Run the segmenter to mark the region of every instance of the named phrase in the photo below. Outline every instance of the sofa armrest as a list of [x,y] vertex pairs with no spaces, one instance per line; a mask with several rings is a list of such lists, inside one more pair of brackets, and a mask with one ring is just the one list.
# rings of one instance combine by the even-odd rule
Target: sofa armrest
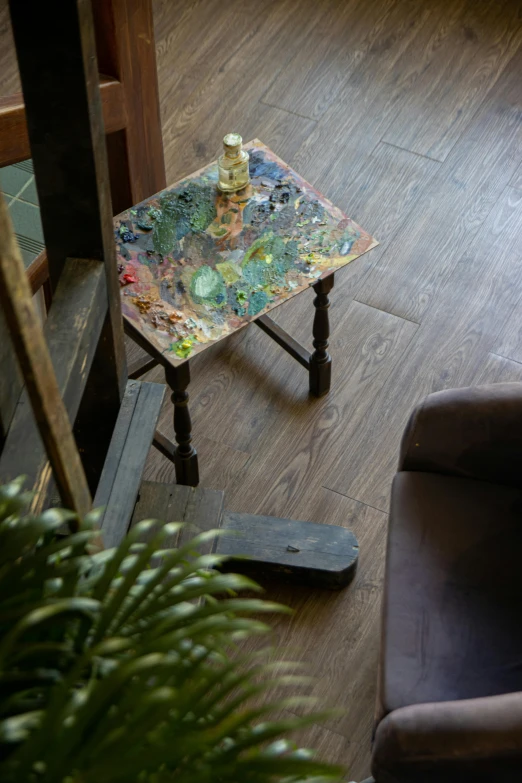
[[486,386],[455,389],[431,394],[413,412],[402,439],[399,466],[399,471],[413,471],[434,472],[507,484],[522,488],[522,383],[504,383]]
[[372,770],[376,783],[430,783],[434,781],[448,783],[466,783],[473,781],[494,781],[500,783],[519,779],[522,766],[522,692],[467,700],[414,705],[395,710],[381,721],[376,732],[372,761]]

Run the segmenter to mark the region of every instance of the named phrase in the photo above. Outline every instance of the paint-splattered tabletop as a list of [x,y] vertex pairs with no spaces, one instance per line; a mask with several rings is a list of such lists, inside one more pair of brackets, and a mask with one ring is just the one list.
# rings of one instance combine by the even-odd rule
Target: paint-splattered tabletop
[[244,146],[250,153],[251,184],[235,194],[226,195],[217,190],[217,164],[213,163],[115,218],[118,267],[124,316],[149,344],[175,365],[179,364],[289,299],[374,247],[377,242],[310,185],[257,139]]

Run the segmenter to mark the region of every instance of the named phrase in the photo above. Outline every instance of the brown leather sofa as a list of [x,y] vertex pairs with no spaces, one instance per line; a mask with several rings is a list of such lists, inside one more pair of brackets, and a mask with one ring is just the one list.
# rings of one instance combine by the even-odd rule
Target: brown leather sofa
[[377,783],[522,783],[522,384],[510,383],[433,393],[414,411],[403,437],[399,467],[393,483],[385,581],[377,721],[371,769]]

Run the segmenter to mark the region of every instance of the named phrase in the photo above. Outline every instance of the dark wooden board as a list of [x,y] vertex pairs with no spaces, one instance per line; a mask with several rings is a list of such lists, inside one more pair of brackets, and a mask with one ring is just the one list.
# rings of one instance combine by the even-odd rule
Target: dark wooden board
[[[216,552],[233,558],[228,564],[227,569],[251,573],[264,580],[274,575],[315,586],[336,589],[346,586],[354,576],[357,564],[359,547],[355,535],[349,530],[340,526],[230,512],[225,512],[223,519],[223,530],[228,531],[217,539]],[[238,560],[234,558],[247,558]]]
[[161,124],[152,5],[151,0],[93,0],[92,4],[97,53],[100,71],[117,79],[121,85],[123,110],[126,118],[125,128],[119,133],[107,137],[112,197],[115,215],[166,187]]
[[94,500],[94,507],[104,506],[108,504],[118,468],[121,454],[125,446],[131,421],[134,413],[141,384],[137,381],[128,381],[116,424],[112,435],[110,448],[105,461],[104,468],[99,482]]
[[162,385],[129,380],[126,391],[132,398],[128,405],[122,405],[115,428],[94,502],[94,506],[106,506],[100,523],[105,546],[110,547],[117,546],[124,537],[129,526],[137,496],[145,463],[150,447],[163,401],[166,388]]
[[[73,510],[81,517],[90,509],[91,499],[85,475],[73,435],[61,388],[53,368],[52,357],[44,336],[39,316],[36,311],[19,248],[16,242],[6,203],[0,192],[0,302],[16,353],[31,405],[26,405],[23,425],[11,436],[14,426],[10,427],[9,438],[15,447],[14,452],[23,469],[19,471],[9,458],[12,449],[3,449],[2,460],[4,471],[15,471],[13,478],[25,471],[27,459],[33,456],[43,442],[64,505]],[[42,486],[50,472],[44,470],[35,482],[36,476],[30,476],[33,480],[31,487],[37,489],[33,501],[33,510],[43,497]],[[75,325],[65,311],[63,318],[58,317],[57,326],[62,328],[66,326],[73,332]],[[60,314],[66,308],[57,308]],[[41,465],[45,466],[46,462],[42,457]]]
[[56,290],[66,258],[96,259],[105,262],[109,311],[104,323],[75,426],[75,434],[91,490],[99,479],[127,378],[119,289],[115,262],[108,166],[91,5],[87,0],[78,0],[61,6],[59,26],[43,5],[33,1],[22,4],[11,0],[9,7],[25,103],[25,109],[49,268],[51,288]]
[[[131,526],[144,519],[157,519],[164,523],[175,522],[184,522],[184,527],[165,544],[170,547],[180,547],[189,541],[197,534],[211,530],[218,529],[221,525],[223,510],[224,493],[219,490],[197,488],[181,485],[147,481],[143,481],[139,491],[139,496],[132,519]],[[198,548],[202,554],[211,553],[214,541],[209,541]]]
[[[107,298],[104,266],[99,261],[68,259],[43,330],[60,393],[71,422],[75,419],[85,387],[107,308]],[[48,459],[32,413],[27,393],[25,390],[19,400],[0,461],[0,478],[4,481],[22,474],[28,476],[28,486],[39,488],[41,495],[38,503],[44,503],[46,482],[49,477]]]

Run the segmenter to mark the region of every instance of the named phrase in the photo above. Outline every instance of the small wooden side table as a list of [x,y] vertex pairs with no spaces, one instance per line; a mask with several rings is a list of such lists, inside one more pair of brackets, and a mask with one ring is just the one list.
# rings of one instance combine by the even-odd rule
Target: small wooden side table
[[[351,220],[257,139],[245,145],[250,154],[251,185],[230,196],[217,190],[217,166],[215,162],[116,217],[114,223],[125,330],[153,358],[142,367],[142,372],[157,363],[162,364],[173,396],[175,444],[156,431],[154,445],[175,464],[177,483],[196,487],[199,481],[197,453],[192,443],[189,407],[190,358],[253,321],[308,370],[310,393],[318,398],[330,390],[332,361],[328,351],[329,327],[328,308],[335,272],[375,246],[378,242]],[[313,352],[309,352],[269,317],[269,311],[312,286],[314,290]]]

